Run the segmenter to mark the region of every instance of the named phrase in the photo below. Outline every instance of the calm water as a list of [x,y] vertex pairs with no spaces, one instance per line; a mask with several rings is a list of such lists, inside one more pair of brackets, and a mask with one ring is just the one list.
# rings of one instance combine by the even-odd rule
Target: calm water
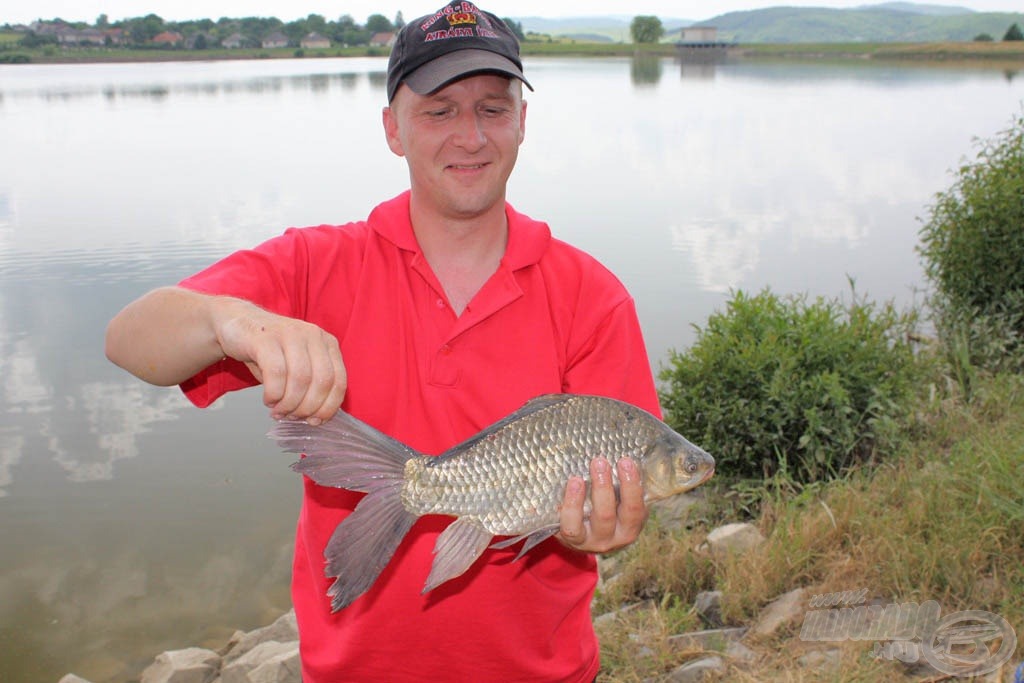
[[[407,185],[404,162],[388,153],[379,124],[384,88],[383,59],[88,66],[0,66],[0,679],[9,683],[52,681],[71,670],[98,682],[128,680],[160,650],[223,641],[234,628],[253,628],[288,608],[290,545],[301,485],[263,434],[271,426],[256,392],[233,396],[207,412],[190,408],[176,390],[147,387],[106,363],[101,349],[104,325],[122,305],[152,287],[175,281],[228,251],[271,237],[287,226],[356,220]],[[737,289],[848,297],[848,276],[868,297],[910,305],[922,280],[913,245],[932,196],[949,185],[949,170],[973,153],[972,140],[1003,129],[1022,106],[1024,79],[998,69],[744,64],[685,69],[671,60],[531,60],[527,140],[509,194],[517,209],[550,222],[556,234],[594,253],[618,273],[636,296],[655,368]]]

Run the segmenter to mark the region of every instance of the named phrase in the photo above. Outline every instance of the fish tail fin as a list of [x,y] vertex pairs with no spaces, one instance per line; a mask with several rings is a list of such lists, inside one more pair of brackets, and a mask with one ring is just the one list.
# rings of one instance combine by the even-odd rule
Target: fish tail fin
[[332,611],[337,611],[347,606],[368,590],[388,563],[403,539],[418,517],[406,510],[400,498],[401,484],[400,480],[375,489],[362,499],[351,514],[338,525],[324,551],[326,561],[325,574],[336,579],[327,594],[332,598]]
[[280,421],[269,434],[284,450],[307,454],[291,468],[307,476],[319,485],[343,488],[367,493],[351,514],[338,525],[325,549],[325,575],[336,579],[329,590],[333,612],[344,608],[368,590],[387,564],[418,517],[404,508],[401,497],[406,462],[422,454],[342,411],[320,427],[297,421]]
[[334,418],[319,426],[314,426],[302,421],[279,421],[268,435],[285,451],[306,454],[304,458],[292,465],[292,469],[309,477],[317,484],[370,493],[378,488],[403,479],[405,463],[421,454],[389,436],[344,412],[338,412]]

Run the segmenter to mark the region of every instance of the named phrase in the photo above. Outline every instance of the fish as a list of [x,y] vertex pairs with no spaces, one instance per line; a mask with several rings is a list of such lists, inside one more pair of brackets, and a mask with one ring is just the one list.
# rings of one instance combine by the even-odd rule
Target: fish
[[[559,510],[567,483],[572,476],[584,477],[588,490],[583,514],[589,514],[589,466],[592,459],[603,455],[610,463],[615,494],[619,494],[615,463],[626,456],[637,463],[646,503],[688,491],[708,480],[714,474],[714,459],[652,414],[628,403],[606,397],[571,394],[550,394],[534,398],[514,412],[438,456],[424,455],[343,411],[319,426],[283,419],[268,434],[284,451],[304,454],[291,468],[321,485],[366,493],[352,512],[337,526],[324,551],[326,577],[335,579],[328,591],[333,613],[345,608],[370,588],[416,520],[423,515],[445,515],[457,518],[438,536],[424,593],[465,572],[487,548],[506,548],[524,542],[517,559],[559,531]],[[494,536],[511,537],[493,543]]]

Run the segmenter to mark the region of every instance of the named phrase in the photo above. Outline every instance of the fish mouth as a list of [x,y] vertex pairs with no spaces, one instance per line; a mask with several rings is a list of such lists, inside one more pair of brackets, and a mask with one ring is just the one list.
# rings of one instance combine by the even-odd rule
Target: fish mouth
[[700,477],[694,481],[688,486],[687,490],[691,490],[701,485],[713,477],[715,470],[714,466],[712,466],[704,473]]

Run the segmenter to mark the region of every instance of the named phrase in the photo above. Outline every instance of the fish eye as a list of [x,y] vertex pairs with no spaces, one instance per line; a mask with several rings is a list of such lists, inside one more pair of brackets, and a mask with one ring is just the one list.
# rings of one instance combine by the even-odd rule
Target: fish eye
[[688,459],[685,465],[685,469],[687,473],[692,474],[696,472],[698,468],[697,463],[692,460]]

